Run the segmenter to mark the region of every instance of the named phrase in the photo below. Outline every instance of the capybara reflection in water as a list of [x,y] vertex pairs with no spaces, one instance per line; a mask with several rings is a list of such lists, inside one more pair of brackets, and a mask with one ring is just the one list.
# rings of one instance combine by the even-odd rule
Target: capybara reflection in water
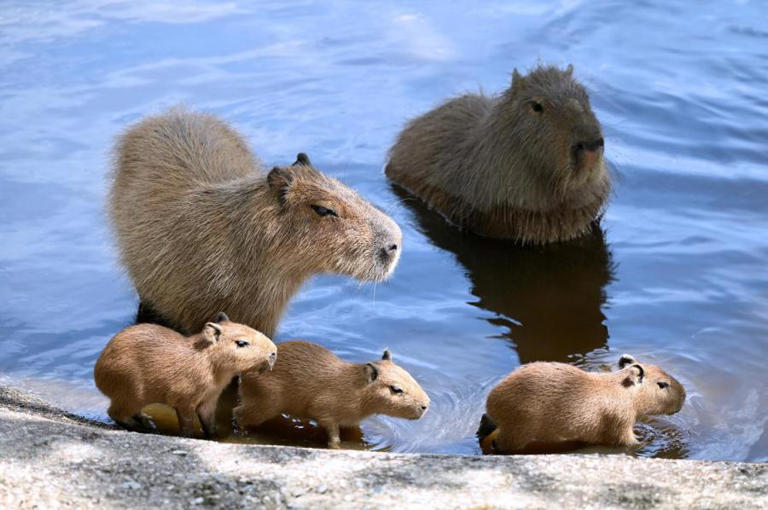
[[390,152],[385,174],[393,181],[421,199],[459,227],[487,237],[518,240],[523,243],[542,244],[575,238],[587,232],[591,222],[600,215],[611,186],[603,155],[604,141],[601,127],[591,108],[587,91],[573,76],[572,65],[565,72],[556,68],[538,66],[525,76],[514,70],[511,86],[498,96],[490,97],[480,94],[469,94],[453,99],[409,122],[399,135]]
[[401,231],[394,221],[351,189],[314,168],[305,154],[299,154],[294,165],[277,167],[265,173],[238,133],[214,116],[175,109],[164,114],[146,118],[124,133],[117,144],[114,178],[110,198],[110,211],[121,259],[137,289],[143,307],[181,331],[197,331],[222,308],[234,319],[272,336],[286,304],[307,279],[318,273],[335,273],[375,282],[384,280],[395,270],[401,250]]
[[215,411],[218,397],[235,375],[250,369],[254,377],[274,366],[277,349],[270,339],[254,329],[231,321],[222,312],[215,322],[206,323],[200,333],[186,337],[170,329],[154,324],[141,324],[129,327],[118,333],[106,346],[96,362],[94,376],[96,387],[112,401],[107,413],[115,422],[129,429],[144,429],[148,425],[140,410],[148,404],[161,403],[173,407],[176,411],[182,435],[190,436],[194,435],[194,417],[198,417],[205,435],[209,437],[215,434]]
[[682,408],[686,395],[684,388],[678,381],[657,366],[639,363],[630,355],[622,355],[619,361],[620,370],[610,373],[590,373],[568,364],[536,362],[520,366],[491,391],[487,399],[487,414],[483,416],[478,434],[483,451],[498,453],[523,453],[533,451],[559,450],[565,445],[581,446],[585,445],[630,446],[638,443],[633,430],[637,421],[648,416],[677,413]]

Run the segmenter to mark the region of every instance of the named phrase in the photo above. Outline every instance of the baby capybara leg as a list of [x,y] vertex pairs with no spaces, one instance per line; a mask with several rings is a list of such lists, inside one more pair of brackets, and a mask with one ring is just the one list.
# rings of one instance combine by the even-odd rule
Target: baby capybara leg
[[210,438],[215,437],[216,433],[216,427],[215,414],[218,398],[211,399],[211,401],[202,403],[197,410],[197,415],[201,425],[205,437]]
[[499,428],[492,441],[493,453],[513,453],[521,451],[527,445],[516,438],[513,434],[505,433],[504,428]]
[[135,418],[140,414],[141,409],[116,401],[112,401],[110,406],[107,412],[111,419],[124,428],[131,430],[140,430],[143,428],[143,424]]
[[195,410],[190,408],[175,408],[179,424],[179,431],[182,436],[187,437],[194,437],[195,432],[194,423],[194,419],[196,415]]
[[239,427],[243,428],[248,427],[255,427],[280,414],[281,411],[263,400],[257,403],[242,403],[233,409],[233,415]]
[[326,430],[328,437],[328,447],[334,449],[340,448],[340,430],[339,425],[335,421],[329,420],[318,420],[318,424],[324,429]]

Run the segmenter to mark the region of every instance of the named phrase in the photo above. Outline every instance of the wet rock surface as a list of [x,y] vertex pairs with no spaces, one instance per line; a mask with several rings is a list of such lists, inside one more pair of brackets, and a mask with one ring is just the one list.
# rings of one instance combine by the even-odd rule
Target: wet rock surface
[[535,508],[550,507],[573,508],[768,508],[768,465],[760,464],[629,458],[621,455],[572,455],[481,457],[337,451],[235,444],[126,432],[61,411],[25,393],[0,387],[0,508],[140,508],[151,507],[176,508],[414,508],[418,507]]

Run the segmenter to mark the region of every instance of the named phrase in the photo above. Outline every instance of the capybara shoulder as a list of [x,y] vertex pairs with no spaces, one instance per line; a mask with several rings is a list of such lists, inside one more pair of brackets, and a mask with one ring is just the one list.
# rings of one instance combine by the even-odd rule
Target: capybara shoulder
[[575,238],[587,232],[591,223],[599,216],[610,191],[610,178],[603,159],[603,136],[601,127],[592,110],[586,90],[573,76],[572,67],[564,71],[551,67],[538,66],[524,77],[515,69],[510,87],[496,98],[470,93],[448,101],[431,111],[410,121],[402,131],[390,151],[386,174],[394,182],[420,198],[457,226],[484,236],[517,240],[524,243],[541,244]]
[[315,169],[306,154],[299,154],[295,163],[263,172],[238,132],[213,116],[176,109],[162,115],[146,118],[131,128],[118,140],[109,207],[120,255],[144,305],[181,331],[197,331],[222,308],[235,320],[272,335],[286,304],[303,282],[317,273],[346,274],[364,281],[382,281],[392,273],[399,259],[402,233],[394,221],[347,186]]
[[683,386],[673,377],[654,365],[639,363],[630,355],[623,355],[619,361],[619,370],[611,373],[590,373],[568,364],[536,362],[521,366],[496,386],[488,396],[486,404],[487,416],[483,417],[478,433],[484,451],[488,450],[487,440],[492,436],[495,451],[502,453],[525,452],[543,448],[557,451],[562,445],[595,444],[618,446],[628,446],[636,443],[633,427],[637,421],[647,416],[677,413],[682,407],[686,395]]
[[152,324],[140,324],[122,330],[108,343],[99,357],[94,368],[94,379],[99,390],[111,399],[108,415],[118,423],[129,428],[141,428],[146,424],[140,410],[152,402],[166,404],[176,409],[182,433],[189,436],[193,434],[194,416],[198,416],[206,436],[214,433],[214,415],[217,399],[224,388],[236,374],[249,370],[257,374],[274,365],[277,347],[265,335],[247,326],[230,321],[222,312],[214,322],[207,322],[200,333],[187,337],[167,328]]
[[278,357],[272,371],[261,375],[246,371],[241,377],[240,394],[241,403],[234,412],[238,424],[243,427],[256,426],[281,414],[314,419],[328,434],[330,447],[339,447],[339,426],[355,426],[364,418],[373,414],[381,414],[410,419],[419,419],[429,407],[429,397],[409,373],[392,361],[389,351],[385,351],[381,360],[365,363],[352,363],[341,360],[332,352],[317,344],[301,341],[291,341],[278,344]]

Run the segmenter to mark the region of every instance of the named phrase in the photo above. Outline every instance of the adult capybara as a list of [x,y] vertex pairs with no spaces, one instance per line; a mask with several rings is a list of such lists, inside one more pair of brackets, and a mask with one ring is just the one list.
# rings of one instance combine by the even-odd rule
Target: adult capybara
[[256,426],[283,413],[299,418],[312,418],[327,431],[330,448],[339,448],[339,427],[353,427],[369,415],[381,414],[410,419],[419,419],[426,411],[431,400],[410,374],[394,363],[388,350],[383,353],[382,360],[368,363],[352,363],[343,361],[327,349],[317,344],[303,341],[290,341],[278,344],[278,358],[272,371],[261,375],[250,371],[242,374],[240,388],[241,403],[233,412],[236,420],[241,427]]
[[170,329],[154,324],[140,324],[123,329],[109,342],[97,360],[94,370],[95,383],[99,390],[112,400],[107,414],[116,422],[130,429],[142,429],[146,423],[140,409],[149,404],[156,403],[167,404],[176,410],[182,434],[188,436],[194,435],[194,418],[197,414],[206,437],[215,434],[214,416],[218,397],[234,376],[246,370],[252,370],[255,376],[274,365],[277,349],[270,339],[254,329],[231,321],[222,312],[215,322],[206,323],[202,332],[187,338]]
[[515,69],[511,87],[495,98],[471,93],[450,100],[433,110],[408,122],[391,149],[386,174],[392,181],[420,198],[459,227],[487,237],[518,240],[523,243],[542,244],[578,237],[587,231],[591,222],[599,216],[610,191],[610,178],[603,160],[603,136],[601,127],[592,110],[586,90],[573,78],[571,65],[565,72],[553,67],[539,66],[523,77]]
[[487,415],[483,416],[478,434],[482,444],[492,441],[492,450],[497,453],[512,453],[546,449],[558,449],[562,445],[580,445],[593,444],[613,446],[630,446],[637,443],[633,428],[637,421],[647,416],[676,413],[682,408],[686,394],[682,384],[655,365],[639,364],[633,357],[625,354],[619,360],[619,370],[612,373],[590,373],[568,364],[536,362],[520,366],[491,391],[487,399]]
[[233,318],[271,336],[288,301],[306,279],[317,273],[334,273],[352,276],[365,281],[381,281],[393,273],[401,250],[401,232],[395,222],[346,186],[315,169],[303,153],[292,166],[276,167],[266,174],[240,135],[214,116],[175,109],[164,114],[146,118],[124,133],[116,146],[116,163],[110,199],[110,214],[116,234],[121,259],[135,285],[142,303],[176,328],[186,332],[198,330],[222,308]]

